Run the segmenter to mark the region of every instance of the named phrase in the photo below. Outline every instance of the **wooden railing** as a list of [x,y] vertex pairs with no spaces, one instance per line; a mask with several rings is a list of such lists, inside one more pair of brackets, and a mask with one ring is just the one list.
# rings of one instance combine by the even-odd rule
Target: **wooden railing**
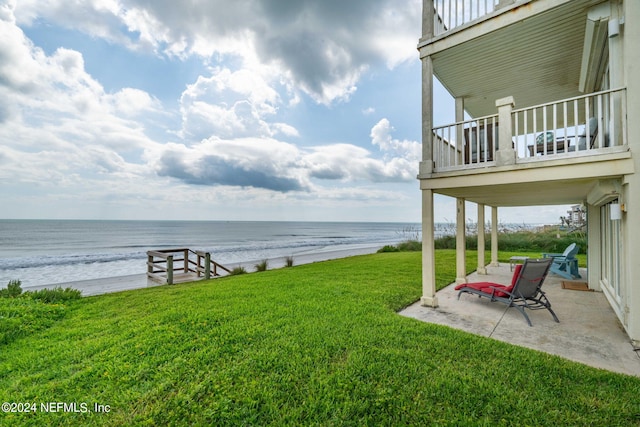
[[437,170],[441,171],[454,168],[486,166],[488,164],[493,164],[495,151],[497,147],[498,135],[498,115],[493,115],[464,121],[448,125],[433,127],[433,158]]
[[220,276],[219,270],[231,273],[229,269],[212,260],[210,252],[196,251],[186,248],[180,248],[178,249],[153,250],[147,252],[147,278],[161,283],[172,284],[179,282],[197,280],[201,278],[208,279],[215,277]]
[[522,159],[568,153],[572,155],[602,153],[604,149],[627,146],[626,133],[626,89],[607,90],[512,111],[513,137],[518,158]]
[[481,18],[499,8],[499,0],[433,0],[433,6],[435,10],[434,17],[434,31],[436,36],[444,33],[455,28]]
[[[432,128],[432,158],[435,172],[440,172],[485,167],[501,166],[498,151],[512,148],[515,152],[515,163],[542,162],[553,159],[606,155],[628,150],[627,129],[626,88],[602,91],[515,110],[510,102],[499,108],[498,114],[458,122]],[[498,138],[502,134],[507,144],[500,144]]]

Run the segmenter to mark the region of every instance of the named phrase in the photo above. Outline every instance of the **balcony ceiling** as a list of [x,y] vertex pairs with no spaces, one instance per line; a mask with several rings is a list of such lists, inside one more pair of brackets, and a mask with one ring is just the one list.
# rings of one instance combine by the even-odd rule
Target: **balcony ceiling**
[[[432,54],[434,73],[454,97],[464,97],[465,110],[474,117],[496,114],[495,100],[509,96],[514,96],[516,109],[581,95],[578,89],[587,15],[587,10],[599,1],[569,1],[568,2],[536,15],[518,21],[510,25],[495,29],[501,16],[475,25],[486,27],[486,34],[450,47],[446,37],[433,43],[434,53]],[[463,41],[466,32],[471,31],[474,26],[469,26],[453,35]],[[505,14],[523,13],[516,9]]]
[[490,206],[508,206],[512,207],[525,206],[579,204],[586,200],[587,195],[596,183],[598,179],[581,179],[572,181],[549,181],[532,184],[509,183],[500,185],[449,188],[435,191],[441,194],[452,197],[461,198],[471,202],[484,204]]

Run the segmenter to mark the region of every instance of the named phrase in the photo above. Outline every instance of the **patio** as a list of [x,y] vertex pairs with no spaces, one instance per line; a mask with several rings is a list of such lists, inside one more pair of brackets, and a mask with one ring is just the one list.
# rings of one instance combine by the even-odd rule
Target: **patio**
[[[526,310],[534,326],[529,327],[524,318],[516,309],[468,294],[463,294],[458,301],[454,283],[437,292],[439,308],[422,307],[418,301],[400,312],[401,315],[432,323],[444,325],[479,335],[553,354],[594,367],[640,377],[640,349],[635,350],[603,293],[562,289],[563,278],[549,273],[543,287],[561,323],[556,323],[547,310]],[[510,282],[512,274],[508,263],[503,263],[498,267],[487,266],[488,275],[472,274],[468,276],[468,282],[488,281],[506,284]],[[588,277],[582,268],[581,276]]]

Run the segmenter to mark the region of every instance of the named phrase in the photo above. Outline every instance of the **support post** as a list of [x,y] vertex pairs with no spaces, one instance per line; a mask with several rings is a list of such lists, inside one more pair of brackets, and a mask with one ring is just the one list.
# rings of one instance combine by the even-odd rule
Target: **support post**
[[422,17],[422,37],[425,39],[429,39],[433,38],[434,34],[435,14],[433,0],[423,0]]
[[498,256],[498,209],[496,206],[492,206],[491,235],[491,262],[490,266],[495,267],[499,267]]
[[433,64],[430,56],[422,58],[422,161],[420,164],[419,173],[421,177],[428,177],[433,173],[434,167],[433,144]]
[[496,106],[498,109],[498,125],[499,123],[498,139],[496,155],[496,162],[497,166],[514,165],[516,162],[516,152],[513,146],[512,139],[512,111],[515,105],[514,98],[510,96],[496,101]]
[[421,298],[421,306],[437,307],[438,303],[436,295],[435,268],[434,225],[434,202],[433,191],[425,188],[422,192],[422,284],[423,294]]
[[211,277],[211,254],[208,252],[206,252],[205,255],[205,279],[210,279]]
[[167,266],[167,284],[172,285],[173,283],[174,276],[173,265],[173,255],[169,255],[166,262]]
[[457,207],[456,226],[457,226],[456,233],[456,283],[460,284],[463,283],[467,283],[466,274],[466,241],[465,206],[465,198],[456,198]]
[[477,209],[478,209],[477,238],[477,261],[478,259],[477,268],[477,273],[479,274],[486,275],[487,273],[485,262],[485,204],[478,204]]
[[147,257],[148,257],[147,266],[147,276],[150,277],[150,275],[154,273],[154,259],[153,255],[148,254]]

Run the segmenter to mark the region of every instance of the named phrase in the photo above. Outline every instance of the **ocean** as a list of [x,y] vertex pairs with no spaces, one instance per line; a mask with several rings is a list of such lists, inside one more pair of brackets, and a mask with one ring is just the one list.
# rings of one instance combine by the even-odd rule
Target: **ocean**
[[325,222],[250,222],[228,221],[117,221],[95,220],[0,220],[0,289],[11,280],[18,279],[24,288],[81,280],[146,273],[146,250],[177,248],[211,251],[213,260],[223,265],[244,263],[289,256],[299,255],[330,250],[347,250],[391,244],[420,236],[420,224],[413,223]]

